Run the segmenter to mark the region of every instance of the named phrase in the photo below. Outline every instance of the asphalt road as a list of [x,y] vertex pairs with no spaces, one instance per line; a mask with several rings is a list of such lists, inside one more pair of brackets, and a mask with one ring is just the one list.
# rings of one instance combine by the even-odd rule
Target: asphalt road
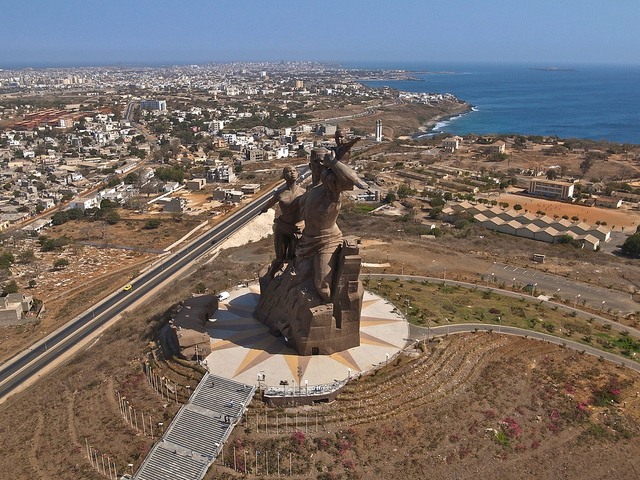
[[611,325],[612,330],[622,331],[627,330],[635,336],[640,337],[640,331],[631,327],[625,326],[607,318],[579,309],[579,303],[575,307],[544,299],[523,293],[500,289],[496,287],[496,282],[489,281],[484,284],[475,284],[451,280],[445,280],[441,278],[387,274],[361,274],[359,278],[363,279],[368,277],[372,279],[380,278],[389,279],[393,279],[397,278],[401,280],[408,281],[412,280],[417,282],[442,283],[453,286],[459,286],[467,288],[475,288],[479,290],[491,291],[501,295],[525,300],[530,302],[541,303],[552,308],[557,308],[573,314],[575,312],[576,316],[582,317],[588,319],[593,318],[595,322]]
[[409,330],[411,338],[417,341],[428,341],[435,336],[440,336],[449,334],[460,333],[475,332],[481,334],[490,330],[494,333],[503,334],[515,335],[543,341],[574,349],[599,358],[601,357],[612,362],[632,369],[640,373],[640,365],[636,361],[594,348],[590,346],[544,333],[521,329],[516,327],[481,324],[452,324],[433,327],[424,327],[411,325]]
[[[575,272],[573,278],[569,278],[532,268],[527,269],[495,262],[483,276],[485,284],[495,286],[501,283],[524,286],[531,284],[535,286],[537,292],[551,297],[556,294],[562,298],[568,300],[573,304],[587,306],[595,310],[611,311],[611,313],[617,312],[622,315],[640,310],[640,305],[632,300],[629,294],[612,290],[596,285],[579,281],[579,279],[584,278],[585,273]],[[588,273],[592,280],[599,283],[599,278],[596,273]]]
[[[256,216],[271,197],[270,193],[266,194],[243,208],[175,253],[167,257],[154,266],[137,277],[131,284],[133,288],[128,291],[120,290],[32,346],[0,366],[0,399],[3,399],[26,381],[39,375],[40,370],[63,355],[84,339],[91,336],[106,324],[160,285],[175,276],[186,267],[197,264],[199,258],[214,249],[224,240]],[[308,168],[303,166],[300,181],[308,176]],[[276,189],[284,188],[284,182]]]

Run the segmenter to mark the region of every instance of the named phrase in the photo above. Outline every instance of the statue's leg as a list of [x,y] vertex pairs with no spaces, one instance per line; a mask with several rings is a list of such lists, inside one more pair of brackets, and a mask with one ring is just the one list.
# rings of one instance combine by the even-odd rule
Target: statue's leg
[[275,230],[273,235],[274,241],[274,248],[276,256],[272,262],[270,266],[268,274],[270,278],[274,277],[275,273],[279,271],[283,264],[287,253],[287,249],[288,243],[286,239],[286,235],[283,235],[280,231]]
[[319,253],[314,256],[314,283],[319,296],[325,303],[329,302],[331,295],[331,289],[333,273],[337,258],[337,253]]

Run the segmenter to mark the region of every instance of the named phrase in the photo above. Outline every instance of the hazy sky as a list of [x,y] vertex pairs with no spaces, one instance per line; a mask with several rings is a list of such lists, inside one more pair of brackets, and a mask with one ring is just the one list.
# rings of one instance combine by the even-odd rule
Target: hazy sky
[[583,63],[640,63],[640,0],[400,0],[289,1],[281,0],[59,0],[0,0],[3,23],[0,29],[0,67],[56,65],[102,65],[122,62],[165,63],[193,63],[239,61],[313,60],[320,61],[400,61],[467,62],[521,62],[549,66]]

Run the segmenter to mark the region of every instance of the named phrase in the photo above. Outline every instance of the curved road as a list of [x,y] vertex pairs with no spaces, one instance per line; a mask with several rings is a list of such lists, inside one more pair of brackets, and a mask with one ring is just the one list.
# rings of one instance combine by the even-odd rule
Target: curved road
[[[602,357],[612,362],[624,365],[640,373],[640,365],[637,361],[567,339],[544,333],[510,326],[489,324],[452,324],[426,327],[409,324],[410,339],[417,341],[426,339],[436,334],[443,335],[451,333],[458,333],[491,330],[498,333],[525,336],[569,347],[598,357]],[[634,335],[640,337],[640,331],[630,327],[623,326],[616,322],[569,306],[541,299],[525,294],[474,284],[452,280],[444,280],[440,278],[403,275],[377,274],[361,274],[360,278],[400,279],[406,281],[413,281],[443,284],[454,286],[458,286],[486,291],[492,291],[500,295],[508,296],[516,298],[523,298],[530,302],[541,303],[550,307],[556,307],[569,313],[575,312],[579,317],[592,318],[598,323],[611,325],[613,330],[628,331]]]
[[623,331],[626,330],[640,338],[640,331],[632,327],[624,326],[614,321],[589,312],[587,312],[571,306],[518,292],[514,292],[509,290],[503,290],[495,287],[452,280],[445,280],[441,278],[405,275],[383,274],[361,274],[359,278],[363,279],[368,277],[373,278],[380,278],[389,280],[398,279],[406,281],[410,281],[436,283],[462,287],[472,289],[474,288],[483,291],[492,291],[504,296],[508,296],[519,299],[523,298],[530,302],[541,303],[552,308],[557,308],[571,314],[575,313],[578,316],[589,319],[592,318],[597,322],[603,324],[609,324],[613,330]]
[[626,366],[640,373],[640,364],[636,361],[607,352],[571,340],[558,337],[540,332],[527,330],[515,327],[507,326],[501,326],[482,324],[453,324],[444,326],[430,327],[423,327],[410,324],[409,331],[412,339],[416,341],[427,341],[435,335],[445,335],[457,333],[480,332],[482,331],[487,332],[491,331],[501,334],[507,334],[521,336],[548,342],[567,347],[590,354],[590,355],[603,358],[617,364]]

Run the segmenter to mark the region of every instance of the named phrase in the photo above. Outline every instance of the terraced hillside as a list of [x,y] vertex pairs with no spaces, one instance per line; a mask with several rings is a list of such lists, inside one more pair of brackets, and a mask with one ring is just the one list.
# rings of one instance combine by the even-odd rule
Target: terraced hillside
[[486,333],[450,336],[401,357],[375,373],[352,381],[333,404],[287,410],[267,410],[261,405],[253,404],[244,433],[240,428],[226,447],[223,465],[213,466],[206,479],[234,477],[234,452],[236,469],[259,476],[276,473],[276,461],[280,459],[281,473],[289,474],[289,458],[293,477],[327,479],[373,478],[386,479],[401,475],[423,478],[603,478],[612,474],[620,478],[637,478],[633,457],[639,453],[638,435],[640,431],[640,378],[632,371],[565,348],[531,339]]

